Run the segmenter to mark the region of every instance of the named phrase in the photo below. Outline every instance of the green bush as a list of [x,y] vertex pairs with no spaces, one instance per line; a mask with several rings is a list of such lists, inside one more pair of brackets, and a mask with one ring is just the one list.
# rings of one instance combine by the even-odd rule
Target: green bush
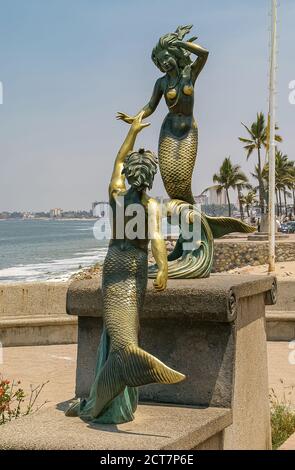
[[271,413],[272,442],[273,449],[275,450],[279,448],[295,431],[295,413],[294,409],[291,404],[287,401],[285,395],[283,400],[279,400],[272,388],[270,397]]
[[9,380],[5,379],[0,374],[0,425],[12,420],[36,411],[40,409],[46,402],[45,402],[38,406],[36,404],[38,398],[45,385],[45,383],[34,388],[31,385],[30,393],[27,397],[24,391],[20,386],[21,384],[20,380],[16,382],[14,381],[10,382]]

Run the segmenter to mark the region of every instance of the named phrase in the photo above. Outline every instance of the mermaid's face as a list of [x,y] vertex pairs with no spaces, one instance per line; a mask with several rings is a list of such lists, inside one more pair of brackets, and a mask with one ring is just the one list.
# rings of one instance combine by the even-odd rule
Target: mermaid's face
[[157,58],[160,70],[166,73],[171,71],[177,68],[177,63],[174,57],[166,50],[163,50],[158,53]]

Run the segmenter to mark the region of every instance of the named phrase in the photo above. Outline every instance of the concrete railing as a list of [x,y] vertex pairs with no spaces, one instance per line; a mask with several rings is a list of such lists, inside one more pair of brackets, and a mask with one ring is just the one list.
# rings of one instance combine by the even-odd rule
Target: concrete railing
[[[134,422],[113,426],[86,423],[78,418],[66,418],[63,412],[67,404],[60,404],[3,426],[0,430],[1,449],[89,449],[104,450],[149,449],[153,450],[186,449],[271,449],[265,322],[265,304],[274,303],[276,295],[276,283],[273,277],[213,275],[209,280],[170,281],[167,291],[159,294],[149,287],[140,321],[141,325],[141,346],[157,356],[167,364],[187,375],[187,380],[177,385],[152,385],[141,388],[141,401]],[[99,281],[76,281],[70,285],[67,296],[67,309],[70,316],[78,316],[79,327],[76,390],[78,398],[87,396],[94,376],[95,359],[102,326],[102,299]]]
[[0,285],[0,342],[5,346],[43,345],[50,344],[60,344],[73,343],[77,341],[77,320],[66,315],[66,297],[69,283],[35,282],[33,283],[27,283],[5,284]]
[[267,322],[267,336],[269,341],[291,341],[295,340],[295,280],[281,280],[278,284],[277,304],[273,306],[268,307],[266,316]]

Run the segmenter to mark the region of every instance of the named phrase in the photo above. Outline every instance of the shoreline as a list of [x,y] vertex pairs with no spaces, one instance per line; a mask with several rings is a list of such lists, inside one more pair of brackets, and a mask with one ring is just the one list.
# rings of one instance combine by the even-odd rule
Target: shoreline
[[6,221],[86,221],[97,221],[101,219],[99,218],[46,218],[44,217],[40,218],[34,217],[36,218],[14,218],[0,219],[0,223],[2,220],[3,222]]

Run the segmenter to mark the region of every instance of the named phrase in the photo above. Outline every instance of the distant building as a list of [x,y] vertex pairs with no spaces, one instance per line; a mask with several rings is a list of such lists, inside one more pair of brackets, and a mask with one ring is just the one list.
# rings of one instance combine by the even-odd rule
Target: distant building
[[58,218],[62,217],[62,211],[63,213],[62,209],[58,208],[55,208],[50,210],[50,218]]
[[200,194],[202,195],[194,196],[195,202],[196,204],[203,205],[208,205],[208,198],[207,194]]
[[24,212],[23,215],[23,219],[34,219],[35,217],[35,215],[29,212]]
[[226,194],[225,190],[223,190],[219,193],[214,189],[209,189],[207,192],[208,200],[208,204],[213,205],[226,205],[227,203]]

